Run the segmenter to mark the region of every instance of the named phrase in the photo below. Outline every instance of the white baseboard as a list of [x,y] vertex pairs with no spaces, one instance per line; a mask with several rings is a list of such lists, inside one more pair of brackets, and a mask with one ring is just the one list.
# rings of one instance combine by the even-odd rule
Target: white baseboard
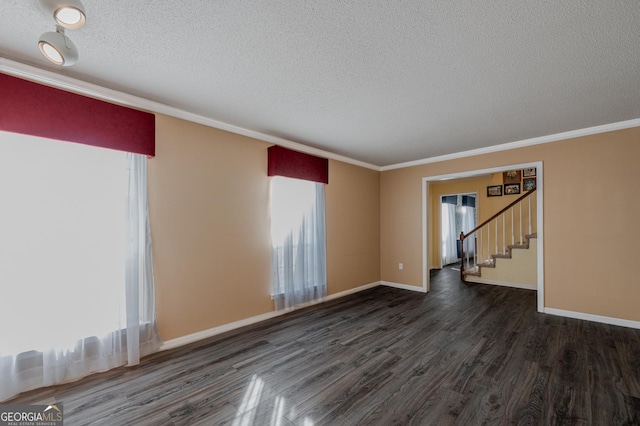
[[640,321],[635,321],[603,316],[578,312],[544,307],[544,313],[558,316],[571,318],[590,321],[619,326],[637,329],[640,329]]
[[158,351],[163,351],[175,348],[202,340],[220,334],[249,325],[264,321],[284,314],[290,311],[274,311],[270,312],[222,325],[173,339],[163,342]]
[[302,308],[321,303],[333,300],[381,285],[379,281],[329,295],[320,300],[293,309],[277,311],[273,311],[219,326],[215,327],[163,342],[158,351],[163,351],[175,348],[202,340],[211,337],[246,326],[254,324],[289,313]]
[[467,281],[476,283],[494,285],[510,287],[524,289],[533,290],[537,290],[537,285],[514,283],[506,282],[494,280],[485,279],[480,277],[471,276],[467,276]]
[[368,284],[351,289],[340,292],[326,296],[321,302],[324,302],[336,299],[365,290],[375,287],[379,286],[383,283],[380,281]]
[[406,290],[414,291],[424,293],[426,293],[426,290],[422,287],[415,286],[411,285],[397,283],[385,281],[381,281],[381,285]]

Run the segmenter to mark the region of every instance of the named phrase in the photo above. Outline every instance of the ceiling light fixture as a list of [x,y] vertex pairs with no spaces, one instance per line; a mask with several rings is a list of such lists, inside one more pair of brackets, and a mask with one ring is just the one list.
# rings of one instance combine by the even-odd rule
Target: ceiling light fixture
[[53,17],[56,23],[56,32],[45,32],[40,38],[38,44],[39,50],[47,59],[55,64],[62,66],[71,66],[77,61],[79,56],[77,48],[74,44],[64,33],[65,29],[77,29],[83,26],[86,21],[86,17],[84,7],[80,0],[40,0],[40,4],[43,11],[49,16]]
[[80,0],[40,0],[41,7],[42,7],[46,14],[53,17],[57,24],[67,29],[77,29],[83,26],[86,21],[86,16],[84,7]]
[[38,46],[42,54],[50,61],[58,65],[65,66],[73,65],[78,59],[78,50],[74,44],[64,33],[64,29],[59,26],[55,32],[47,32],[41,35]]

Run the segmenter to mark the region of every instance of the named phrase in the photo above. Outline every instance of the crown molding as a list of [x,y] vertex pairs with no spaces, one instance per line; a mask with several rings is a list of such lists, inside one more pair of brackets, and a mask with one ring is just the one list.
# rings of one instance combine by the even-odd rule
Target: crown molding
[[371,164],[286,139],[270,135],[230,124],[183,110],[175,107],[84,81],[2,57],[0,57],[0,72],[68,91],[117,104],[147,111],[166,115],[252,138],[309,154],[323,157],[374,170],[381,171],[379,166]]
[[380,167],[380,171],[385,171],[416,166],[479,155],[496,152],[559,141],[574,138],[602,133],[636,127],[640,127],[640,118],[635,119],[575,130],[544,136],[481,148],[417,160],[389,165]]
[[279,137],[274,136],[230,124],[183,110],[175,107],[63,75],[2,57],[0,57],[0,72],[61,89],[117,104],[147,111],[166,115],[282,146],[294,150],[335,160],[380,172],[428,164],[541,144],[635,127],[640,127],[640,118],[581,129],[476,149],[384,166],[378,166]]

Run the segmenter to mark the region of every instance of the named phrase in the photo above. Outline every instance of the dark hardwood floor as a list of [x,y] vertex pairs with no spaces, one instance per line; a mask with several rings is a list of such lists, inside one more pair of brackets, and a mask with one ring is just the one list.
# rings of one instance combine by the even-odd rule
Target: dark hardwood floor
[[445,268],[432,274],[432,289],[427,295],[382,286],[270,320],[245,329],[145,358],[140,366],[118,369],[69,384],[25,393],[11,403],[33,403],[64,402],[65,425],[344,425],[367,424],[463,425],[506,424],[539,425],[640,425],[640,330],[537,314],[535,291],[476,284],[467,286],[459,282],[459,272]]

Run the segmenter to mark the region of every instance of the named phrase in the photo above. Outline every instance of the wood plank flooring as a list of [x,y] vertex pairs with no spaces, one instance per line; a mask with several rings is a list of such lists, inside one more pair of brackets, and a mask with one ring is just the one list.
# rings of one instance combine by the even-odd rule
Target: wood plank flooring
[[241,330],[145,358],[140,366],[98,374],[74,383],[28,392],[10,403],[33,403],[64,402],[65,425],[357,425],[413,424],[418,425],[514,425],[640,425],[640,330],[537,314],[535,291],[476,284],[460,284],[458,271],[446,269],[432,273],[431,291],[428,295],[380,286],[339,300],[302,310]]

